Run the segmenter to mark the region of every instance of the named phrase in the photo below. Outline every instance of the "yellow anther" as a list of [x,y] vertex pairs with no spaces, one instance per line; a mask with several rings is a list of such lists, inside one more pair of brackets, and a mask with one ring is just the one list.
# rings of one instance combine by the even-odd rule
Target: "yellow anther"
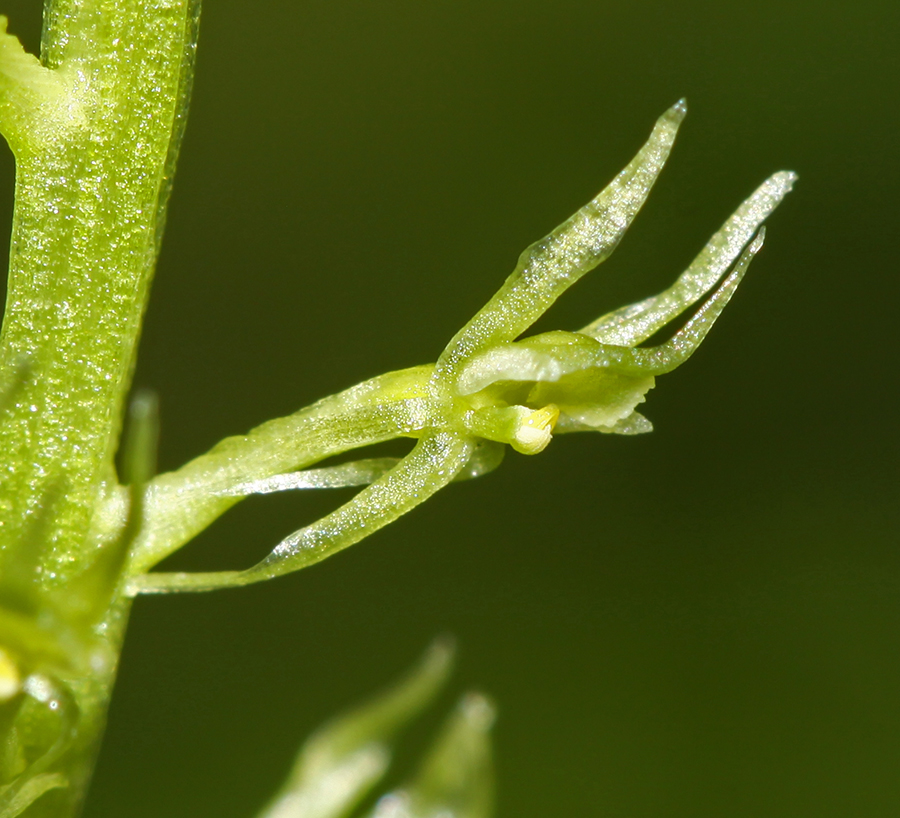
[[542,451],[549,443],[552,437],[552,433],[560,413],[559,409],[554,404],[549,404],[524,416],[516,430],[514,439],[510,442],[512,447],[517,451],[523,454],[536,454]]
[[0,702],[5,702],[17,695],[21,688],[21,678],[16,664],[4,649],[0,647]]

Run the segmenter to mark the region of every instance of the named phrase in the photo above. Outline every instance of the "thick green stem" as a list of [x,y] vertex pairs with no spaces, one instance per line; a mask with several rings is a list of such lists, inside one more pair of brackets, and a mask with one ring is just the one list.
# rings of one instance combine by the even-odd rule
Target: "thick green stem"
[[62,818],[78,814],[104,724],[130,602],[116,588],[132,530],[100,540],[95,536],[97,512],[116,487],[114,459],[144,311],[165,218],[165,210],[189,97],[200,0],[47,0],[41,62],[25,53],[0,18],[0,128],[16,156],[16,186],[8,297],[0,345],[0,374],[8,390],[0,412],[0,552],[0,649],[15,660],[23,691],[0,703],[0,710],[13,714],[2,745],[15,750],[0,771],[0,815]]
[[65,581],[81,569],[86,535],[101,491],[114,480],[113,464],[124,397],[129,385],[142,316],[153,270],[189,84],[199,2],[190,0],[54,0],[46,11],[43,61],[13,77],[4,76],[4,85],[32,90],[32,105],[11,115],[0,104],[0,122],[16,156],[17,176],[8,301],[0,347],[0,366],[8,372],[24,361],[31,375],[0,425],[0,446],[7,466],[0,476],[0,529],[5,550],[15,545],[27,520],[45,505],[50,493],[57,497],[48,531],[43,582]]

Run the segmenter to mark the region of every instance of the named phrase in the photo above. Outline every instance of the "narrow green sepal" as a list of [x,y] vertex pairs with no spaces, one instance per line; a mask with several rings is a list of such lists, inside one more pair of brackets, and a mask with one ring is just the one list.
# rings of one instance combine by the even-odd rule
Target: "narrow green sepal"
[[530,246],[521,254],[516,268],[493,298],[456,334],[440,357],[435,370],[436,383],[454,383],[460,369],[469,358],[497,343],[517,337],[536,321],[571,285],[610,256],[644,203],[667,159],[686,111],[686,103],[682,99],[660,117],[649,139],[628,166],[596,197],[543,239]]
[[604,343],[623,346],[634,346],[642,342],[698,301],[712,289],[768,217],[791,190],[798,176],[792,172],[783,171],[775,174],[764,182],[737,210],[713,236],[687,269],[672,286],[660,294],[616,310],[599,318],[579,331]]

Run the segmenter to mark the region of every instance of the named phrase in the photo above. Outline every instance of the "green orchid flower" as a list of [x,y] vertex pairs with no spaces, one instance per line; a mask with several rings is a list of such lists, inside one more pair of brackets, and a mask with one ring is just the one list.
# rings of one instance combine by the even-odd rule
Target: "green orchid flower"
[[[658,376],[674,370],[693,354],[727,304],[763,241],[762,224],[790,190],[796,177],[791,172],[778,172],[764,182],[714,235],[687,270],[663,293],[604,315],[577,332],[556,331],[518,339],[575,282],[610,256],[644,203],[669,154],[687,106],[681,100],[659,119],[650,137],[629,165],[596,197],[555,230],[523,252],[513,273],[488,303],[456,334],[435,364],[388,373],[323,400],[291,416],[269,422],[243,437],[231,438],[177,472],[161,475],[149,482],[144,499],[144,527],[132,552],[130,593],[201,590],[249,584],[313,564],[353,544],[415,507],[452,481],[482,475],[500,464],[506,444],[524,455],[542,452],[555,433],[586,431],[629,435],[651,431],[651,423],[636,411]],[[146,573],[150,568],[245,495],[290,489],[365,486],[353,499],[323,518],[283,539],[262,562],[246,570],[205,573]],[[407,457],[362,460],[333,467],[309,468],[328,457],[398,436],[418,439]],[[639,345],[707,295],[706,301],[669,341],[653,348]],[[110,520],[125,512],[127,500],[121,493],[111,504]]]

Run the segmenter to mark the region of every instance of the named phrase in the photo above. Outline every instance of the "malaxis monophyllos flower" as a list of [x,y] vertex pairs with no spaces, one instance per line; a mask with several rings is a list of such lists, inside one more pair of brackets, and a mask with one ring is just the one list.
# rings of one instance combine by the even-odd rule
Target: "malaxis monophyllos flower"
[[[660,117],[647,143],[609,186],[558,228],[523,252],[515,269],[494,297],[453,338],[436,363],[389,373],[325,399],[296,414],[264,424],[246,436],[231,438],[176,472],[158,476],[147,485],[144,526],[132,554],[130,593],[202,590],[248,584],[305,567],[344,549],[399,517],[454,480],[477,476],[499,466],[506,444],[527,455],[543,451],[554,433],[586,431],[634,435],[652,430],[650,422],[636,411],[657,377],[679,367],[695,351],[728,302],[763,241],[762,224],[792,187],[796,175],[780,171],[767,180],[742,204],[671,287],[663,293],[604,315],[577,332],[556,331],[516,340],[577,280],[610,256],[645,201],[668,156],[687,107],[682,100]],[[264,560],[247,570],[204,573],[145,573],[243,496],[295,488],[351,486],[365,486],[354,498],[330,514],[282,540]],[[330,456],[396,437],[417,438],[414,449],[403,459],[369,459],[332,467],[308,468]],[[651,348],[638,345],[712,291],[707,300],[668,342]],[[107,520],[120,519],[127,502],[123,492],[110,507]]]

